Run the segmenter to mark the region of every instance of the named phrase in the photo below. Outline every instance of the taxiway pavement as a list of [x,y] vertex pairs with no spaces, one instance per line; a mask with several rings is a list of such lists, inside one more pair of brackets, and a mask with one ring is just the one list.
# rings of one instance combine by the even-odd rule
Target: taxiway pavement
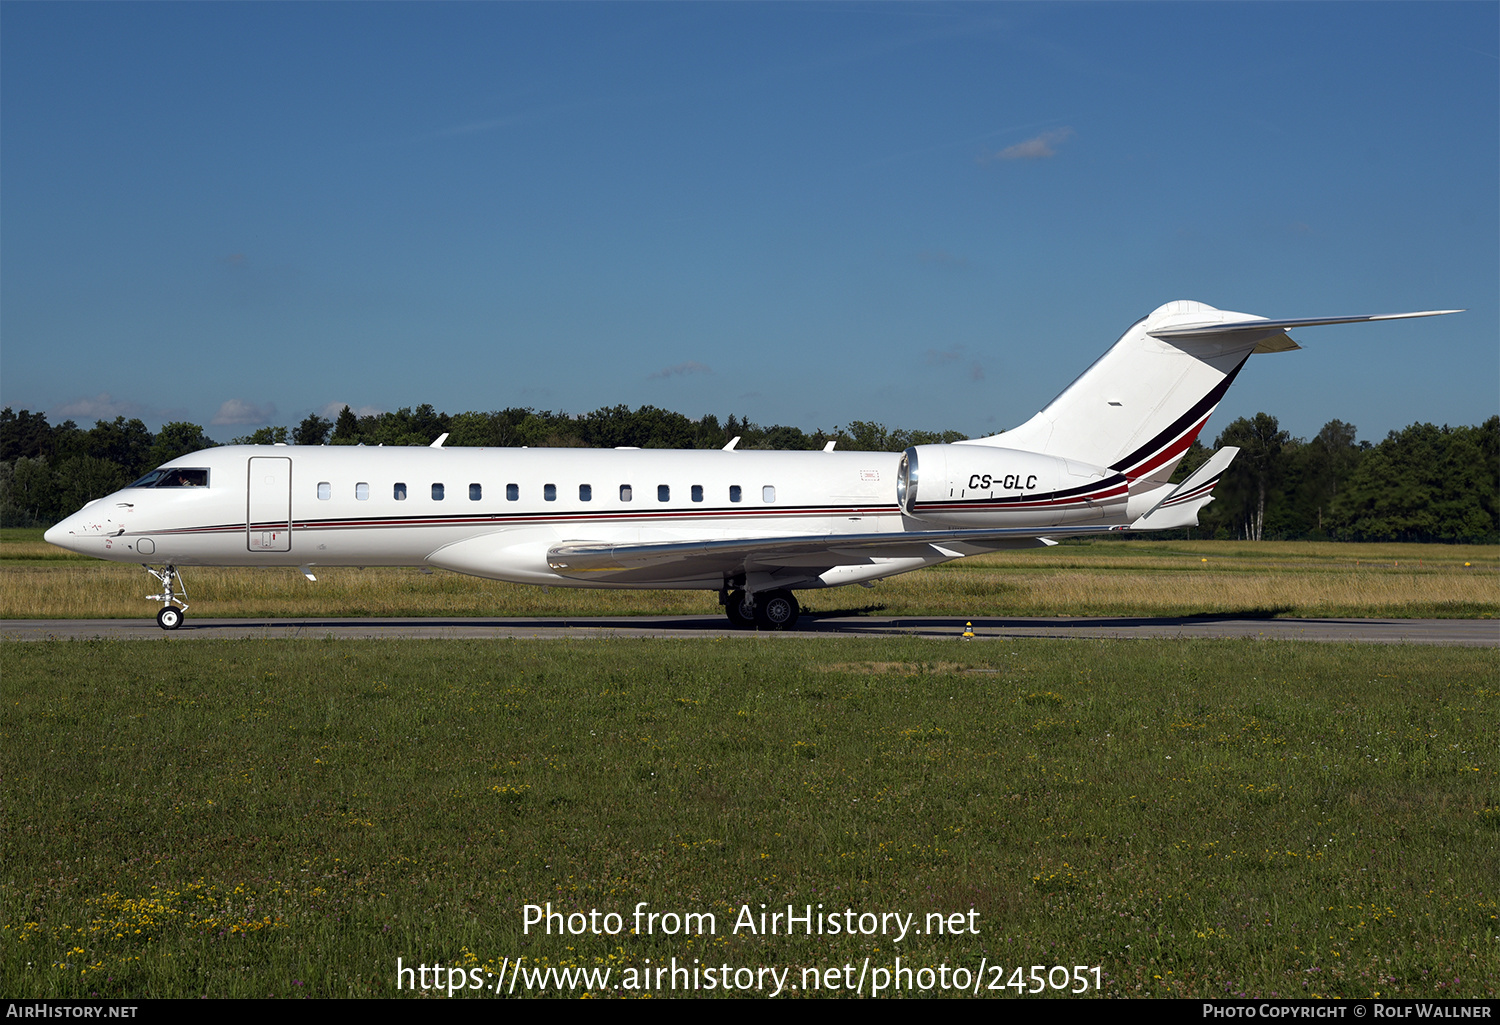
[[956,640],[971,622],[976,641],[1035,637],[1068,638],[1229,638],[1500,647],[1500,619],[1261,619],[1204,617],[980,617],[969,620],[951,617],[880,617],[806,613],[794,631],[760,635],[732,629],[722,617],[674,616],[543,618],[267,618],[221,619],[188,617],[177,631],[162,631],[152,619],[0,620],[0,640],[99,639],[130,640],[267,639],[598,638],[668,638],[752,636],[793,639],[908,636]]

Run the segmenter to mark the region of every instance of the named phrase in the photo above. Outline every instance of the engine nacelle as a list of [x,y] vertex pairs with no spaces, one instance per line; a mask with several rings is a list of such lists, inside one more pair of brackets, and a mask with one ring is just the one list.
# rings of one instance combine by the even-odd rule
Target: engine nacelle
[[1051,456],[991,445],[919,445],[907,449],[900,462],[897,485],[898,503],[907,516],[947,527],[1024,527],[1086,523],[1125,517],[1128,487],[1126,478],[1115,470]]

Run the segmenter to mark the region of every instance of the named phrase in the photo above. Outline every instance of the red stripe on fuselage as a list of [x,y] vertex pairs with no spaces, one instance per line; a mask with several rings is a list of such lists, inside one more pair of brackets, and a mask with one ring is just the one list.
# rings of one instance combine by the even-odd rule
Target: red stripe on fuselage
[[[295,531],[480,526],[497,528],[586,522],[611,524],[698,521],[715,519],[776,518],[827,518],[833,516],[861,516],[900,515],[898,506],[884,506],[752,508],[603,513],[493,513],[451,516],[374,517],[354,519],[293,520],[290,528]],[[248,530],[244,522],[209,526],[131,531],[128,536],[161,536],[234,533]],[[288,529],[285,521],[250,524],[249,530]]]

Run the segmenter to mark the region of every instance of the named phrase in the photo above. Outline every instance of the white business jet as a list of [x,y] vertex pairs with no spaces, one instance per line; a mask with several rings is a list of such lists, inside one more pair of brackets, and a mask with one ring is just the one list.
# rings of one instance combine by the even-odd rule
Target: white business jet
[[781,631],[794,625],[800,612],[794,591],[868,582],[978,553],[1051,545],[1061,536],[1122,530],[1147,531],[1191,526],[1238,450],[1224,447],[1178,486],[1168,479],[1250,355],[1297,349],[1289,328],[1442,315],[1448,310],[1374,316],[1271,320],[1176,300],[1144,317],[1040,413],[1008,433],[958,443],[914,446],[902,453],[734,451],[736,439],[719,451],[444,448],[445,435],[428,448],[228,446],[173,459],[121,491],[92,502],[45,533],[48,542],[98,558],[141,563],[160,583],[158,624],[169,631],[181,625],[187,605],[179,566],[296,566],[311,579],[319,566],[424,566],[525,584],[606,588],[671,588],[716,590],[733,625]]

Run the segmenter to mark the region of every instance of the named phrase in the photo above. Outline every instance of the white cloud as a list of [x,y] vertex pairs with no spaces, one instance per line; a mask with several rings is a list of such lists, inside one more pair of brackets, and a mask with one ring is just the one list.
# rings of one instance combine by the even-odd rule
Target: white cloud
[[331,421],[335,421],[346,405],[350,406],[351,410],[356,417],[378,416],[387,411],[377,407],[369,406],[353,407],[350,403],[340,402],[330,402],[318,411],[318,415]]
[[456,125],[434,132],[435,136],[440,138],[479,134],[524,123],[534,118],[530,115],[514,115],[503,117],[478,121]]
[[981,163],[997,160],[1030,160],[1048,158],[1056,155],[1055,147],[1076,134],[1071,127],[1063,127],[1044,132],[1034,137],[1001,150],[997,153],[980,158]]
[[215,426],[230,425],[266,425],[276,416],[276,407],[272,404],[256,405],[241,399],[230,399],[223,403],[210,424]]
[[942,250],[924,250],[917,255],[918,262],[954,269],[962,269],[968,266],[967,258],[955,255]]
[[74,418],[111,420],[119,416],[139,416],[144,410],[139,404],[125,400],[117,400],[107,392],[101,392],[97,396],[80,398],[72,401],[51,411],[53,418]]
[[[957,345],[949,349],[945,350],[928,349],[925,355],[925,361],[927,365],[940,367],[970,359],[963,345]],[[978,360],[972,360],[967,372],[969,379],[973,381],[980,381],[984,379],[984,371]]]
[[660,379],[697,373],[709,374],[713,372],[710,367],[696,361],[688,361],[650,373],[647,379]]

